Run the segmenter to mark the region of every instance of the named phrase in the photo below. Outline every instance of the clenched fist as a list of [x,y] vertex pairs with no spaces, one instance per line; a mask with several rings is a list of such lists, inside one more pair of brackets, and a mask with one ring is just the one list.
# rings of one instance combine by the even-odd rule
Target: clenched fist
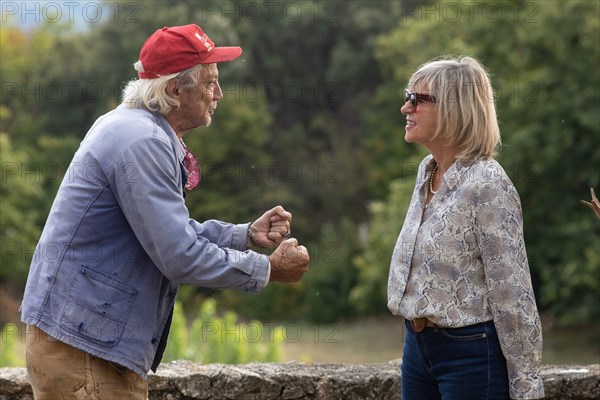
[[273,254],[268,257],[271,265],[271,270],[270,281],[288,283],[299,281],[303,275],[308,269],[308,265],[310,258],[307,249],[303,246],[299,246],[295,237],[284,241],[280,244]]
[[292,214],[284,209],[282,206],[277,206],[266,212],[249,226],[248,247],[269,248],[275,247],[285,239],[289,237]]

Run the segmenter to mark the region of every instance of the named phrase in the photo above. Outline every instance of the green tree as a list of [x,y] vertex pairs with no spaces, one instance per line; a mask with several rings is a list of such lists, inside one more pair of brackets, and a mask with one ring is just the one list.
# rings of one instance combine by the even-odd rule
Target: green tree
[[[24,151],[16,151],[11,144],[10,137],[5,133],[0,133],[0,157],[2,161],[2,168],[0,178],[0,203],[2,210],[0,214],[0,233],[1,259],[0,279],[23,283],[27,273],[27,261],[31,256],[35,247],[35,242],[40,232],[39,227],[40,211],[36,204],[42,203],[44,194],[41,187],[34,182],[28,182],[27,178],[34,181],[35,169],[31,170],[31,163]],[[29,175],[25,177],[26,170]]]
[[271,176],[275,168],[269,156],[264,149],[271,120],[263,99],[259,99],[253,103],[244,102],[232,95],[226,97],[220,102],[212,125],[207,128],[200,128],[184,136],[187,144],[199,160],[202,172],[202,183],[197,189],[186,194],[186,201],[191,214],[198,220],[217,218],[223,220],[245,222],[256,218],[263,212],[277,204],[278,199],[272,191],[267,190]]
[[57,80],[51,71],[55,70],[54,64],[59,64],[53,51],[54,46],[61,42],[64,32],[46,25],[27,34],[10,25],[0,29],[0,71],[3,103],[0,109],[0,152],[1,168],[0,191],[0,224],[1,262],[0,277],[5,283],[11,282],[21,287],[25,280],[29,264],[55,192],[64,174],[77,143],[74,137],[63,131],[51,131],[52,121],[65,120],[63,113],[55,113],[55,105],[60,103],[69,108],[64,101],[69,97],[63,92],[65,80]]
[[371,220],[367,238],[362,252],[354,258],[354,262],[359,272],[357,284],[353,287],[350,298],[357,311],[363,314],[378,314],[387,311],[387,285],[389,265],[394,247],[412,196],[418,163],[415,162],[411,173],[407,173],[403,177],[392,182],[389,187],[389,195],[387,201],[375,201],[371,203],[370,208]]

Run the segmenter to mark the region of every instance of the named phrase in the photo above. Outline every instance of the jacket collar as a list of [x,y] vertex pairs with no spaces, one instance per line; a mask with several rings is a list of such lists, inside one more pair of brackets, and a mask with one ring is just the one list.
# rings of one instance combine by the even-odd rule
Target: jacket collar
[[178,160],[182,163],[184,158],[185,153],[182,141],[178,137],[168,122],[165,117],[158,113],[154,112],[154,114],[158,123],[163,129],[167,134],[172,143],[174,149]]

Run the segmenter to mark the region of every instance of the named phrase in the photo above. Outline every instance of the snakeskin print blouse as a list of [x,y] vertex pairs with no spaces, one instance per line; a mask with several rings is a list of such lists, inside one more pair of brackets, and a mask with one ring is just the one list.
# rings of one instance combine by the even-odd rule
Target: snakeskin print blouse
[[425,317],[442,327],[460,327],[493,320],[507,364],[511,399],[534,399],[544,397],[543,383],[539,375],[542,346],[542,331],[534,296],[524,242],[520,200],[515,188],[500,165],[493,159],[478,159],[472,162],[457,161],[446,171],[439,189],[426,207],[427,185],[435,162],[430,154],[421,162],[411,202],[392,256],[388,285],[388,306],[392,313],[410,319]]

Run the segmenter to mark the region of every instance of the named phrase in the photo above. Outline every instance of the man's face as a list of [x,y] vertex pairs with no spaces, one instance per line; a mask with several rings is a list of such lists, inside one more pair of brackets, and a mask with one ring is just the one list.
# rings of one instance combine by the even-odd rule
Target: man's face
[[217,63],[209,64],[205,67],[200,69],[200,76],[196,86],[184,89],[181,93],[180,98],[180,110],[182,115],[183,129],[185,131],[199,127],[206,127],[210,125],[212,121],[212,115],[216,109],[218,101],[222,99],[223,95],[218,80],[218,74]]

